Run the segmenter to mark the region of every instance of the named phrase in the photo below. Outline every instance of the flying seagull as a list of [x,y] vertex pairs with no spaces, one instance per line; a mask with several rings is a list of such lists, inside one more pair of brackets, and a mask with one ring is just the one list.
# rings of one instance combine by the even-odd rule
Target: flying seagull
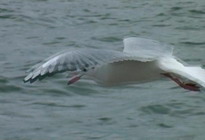
[[24,78],[24,82],[28,82],[32,83],[37,80],[40,80],[46,77],[57,73],[64,72],[69,72],[70,77],[68,81],[68,85],[72,84],[84,77],[88,77],[98,83],[105,86],[112,86],[124,84],[132,84],[143,83],[161,79],[165,77],[172,80],[176,83],[181,87],[188,90],[195,91],[200,91],[201,87],[205,87],[205,70],[198,66],[190,66],[186,64],[174,56],[173,55],[173,46],[167,45],[154,40],[147,39],[134,37],[130,37],[123,40],[124,44],[124,48],[123,52],[111,50],[97,49],[80,49],[65,51],[57,54],[51,57],[36,65],[30,69],[30,73]]

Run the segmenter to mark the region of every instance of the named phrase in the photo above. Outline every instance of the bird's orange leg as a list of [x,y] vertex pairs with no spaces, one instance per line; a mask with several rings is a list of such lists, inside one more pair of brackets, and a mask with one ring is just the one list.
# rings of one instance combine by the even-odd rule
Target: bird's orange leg
[[169,78],[179,85],[181,87],[188,90],[193,91],[200,91],[200,87],[193,83],[185,83],[179,80],[178,78],[174,77],[169,73],[164,73],[161,75],[163,75]]

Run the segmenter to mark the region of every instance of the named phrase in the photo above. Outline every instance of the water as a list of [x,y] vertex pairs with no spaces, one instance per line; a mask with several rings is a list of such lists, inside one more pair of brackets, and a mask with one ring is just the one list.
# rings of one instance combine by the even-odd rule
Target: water
[[0,99],[0,139],[5,140],[90,140],[94,139],[103,140],[145,140],[149,139],[156,140],[204,140],[205,136],[205,112],[204,108],[205,104],[205,97],[203,93],[195,93],[179,88],[171,81],[158,81],[140,85],[127,86],[108,88],[99,87],[91,82],[83,80],[69,87],[66,84],[66,74],[60,74],[55,76],[33,84],[25,84],[21,81],[25,75],[25,71],[41,60],[57,52],[70,48],[102,48],[118,50],[122,50],[122,38],[129,36],[137,36],[149,38],[161,41],[176,46],[175,51],[176,55],[191,64],[205,64],[204,52],[205,40],[204,42],[205,30],[205,0],[187,0],[181,1],[173,0],[155,1],[145,0],[141,1],[127,0],[91,0],[87,1],[79,0],[60,0],[56,1],[50,0],[0,0]]

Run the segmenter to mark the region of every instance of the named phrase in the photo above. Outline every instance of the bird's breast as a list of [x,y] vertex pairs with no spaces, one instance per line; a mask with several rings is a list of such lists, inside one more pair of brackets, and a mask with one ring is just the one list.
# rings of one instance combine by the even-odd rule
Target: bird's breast
[[162,76],[161,75],[160,73],[162,72],[157,65],[158,64],[154,61],[145,62],[130,60],[126,60],[124,61],[116,62],[107,64],[95,69],[92,75],[92,78],[98,83],[102,84],[106,86],[111,86],[121,84],[137,83],[141,83],[150,81],[158,79]]

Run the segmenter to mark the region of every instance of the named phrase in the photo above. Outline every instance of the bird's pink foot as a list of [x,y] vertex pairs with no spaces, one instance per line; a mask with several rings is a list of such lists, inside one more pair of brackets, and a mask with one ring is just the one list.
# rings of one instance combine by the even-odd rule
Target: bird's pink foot
[[78,79],[79,81],[82,76],[83,75],[81,75],[76,75],[74,76],[69,80],[67,84],[69,85],[74,83],[78,81]]
[[172,76],[170,73],[165,73],[161,74],[169,78],[179,85],[181,87],[188,90],[193,91],[200,91],[200,87],[198,86],[194,83],[185,83],[181,81],[179,81],[181,80],[177,78]]
[[184,88],[192,91],[200,91],[200,87],[193,83],[182,83],[184,84]]

